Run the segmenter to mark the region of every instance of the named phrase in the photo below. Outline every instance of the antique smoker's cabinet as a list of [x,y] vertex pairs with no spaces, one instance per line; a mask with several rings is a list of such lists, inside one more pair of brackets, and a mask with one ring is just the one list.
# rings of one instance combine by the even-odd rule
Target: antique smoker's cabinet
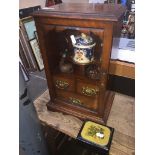
[[[76,116],[82,119],[87,119],[101,123],[105,124],[108,118],[109,113],[111,108],[114,96],[114,93],[108,90],[107,91],[108,75],[108,71],[113,37],[119,38],[120,34],[119,32],[121,29],[121,22],[125,9],[121,5],[97,4],[71,4],[63,3],[51,7],[47,9],[43,9],[36,12],[33,15],[36,25],[39,39],[39,43],[44,62],[47,79],[51,100],[47,105],[47,109],[54,111],[58,111]],[[79,36],[83,33],[87,39],[90,35],[95,43],[95,46],[93,50],[93,60],[89,62],[85,63],[76,63],[73,59],[75,49],[74,49],[72,40],[70,36]],[[72,70],[69,72],[64,72],[60,69],[66,65],[70,64],[72,66]],[[62,62],[62,66],[60,66],[60,62]],[[65,52],[65,58],[63,56]]]

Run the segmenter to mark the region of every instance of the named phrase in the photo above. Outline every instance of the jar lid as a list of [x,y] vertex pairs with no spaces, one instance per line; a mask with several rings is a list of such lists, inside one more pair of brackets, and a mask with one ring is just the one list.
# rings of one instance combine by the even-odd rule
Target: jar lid
[[73,47],[84,49],[91,48],[95,46],[96,44],[93,40],[93,38],[83,33],[81,33],[81,35],[76,36],[72,35],[70,36],[72,43]]
[[87,45],[86,46],[94,44],[93,38],[83,33],[81,33],[81,35],[75,37],[76,43],[75,45],[85,45],[83,46]]

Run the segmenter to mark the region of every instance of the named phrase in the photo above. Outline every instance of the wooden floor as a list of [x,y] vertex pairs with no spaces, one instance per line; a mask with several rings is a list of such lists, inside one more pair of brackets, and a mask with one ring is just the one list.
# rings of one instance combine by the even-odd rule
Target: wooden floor
[[[108,125],[116,129],[114,135],[110,152],[110,155],[133,155],[135,151],[135,146],[134,139],[135,141],[134,134],[134,98],[124,95],[116,93],[113,104],[107,124]],[[82,121],[75,117],[68,115],[64,115],[61,113],[48,111],[46,107],[46,104],[49,100],[49,95],[48,90],[47,90],[39,97],[34,101],[34,105],[39,118],[41,122],[42,123],[52,127],[68,135],[73,138],[76,138],[79,131],[82,125]]]

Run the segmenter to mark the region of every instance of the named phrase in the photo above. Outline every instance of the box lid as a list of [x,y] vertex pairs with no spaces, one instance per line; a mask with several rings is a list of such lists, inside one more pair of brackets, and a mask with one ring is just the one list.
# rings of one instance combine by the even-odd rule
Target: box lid
[[103,125],[90,121],[85,121],[78,135],[77,139],[93,146],[95,146],[103,150],[108,151],[109,151],[110,148],[113,135],[114,129],[108,126]]

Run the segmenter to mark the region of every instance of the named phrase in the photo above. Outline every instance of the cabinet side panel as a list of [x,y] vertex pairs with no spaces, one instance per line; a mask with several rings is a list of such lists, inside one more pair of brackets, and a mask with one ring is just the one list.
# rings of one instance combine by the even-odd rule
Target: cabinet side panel
[[45,39],[45,35],[42,25],[40,25],[37,21],[36,23],[36,27],[38,35],[39,41],[39,45],[41,52],[45,68],[45,70],[47,81],[48,87],[50,88],[49,91],[51,99],[51,101],[53,101],[55,97],[55,91],[54,86],[51,80],[52,78],[52,76],[50,70],[50,65],[48,60],[48,56],[46,46]]
[[109,23],[110,24],[106,24],[106,26],[104,28],[103,46],[103,49],[101,57],[101,63],[102,61],[101,66],[102,70],[105,74],[101,77],[100,84],[100,91],[101,93],[99,95],[99,103],[98,101],[99,106],[98,111],[99,115],[103,115],[104,113],[106,104],[104,102],[105,95],[107,90],[107,82],[109,69],[110,59],[112,44],[113,28],[113,24]]

